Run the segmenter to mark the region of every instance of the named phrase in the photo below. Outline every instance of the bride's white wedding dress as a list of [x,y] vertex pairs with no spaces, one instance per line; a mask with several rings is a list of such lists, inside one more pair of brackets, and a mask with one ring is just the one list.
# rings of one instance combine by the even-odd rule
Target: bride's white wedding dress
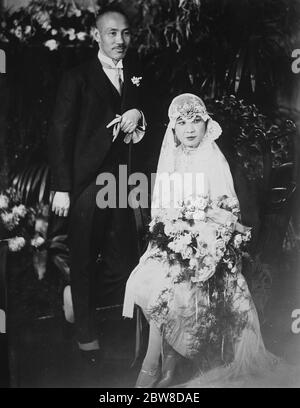
[[[218,281],[222,271],[217,267],[214,275],[202,286],[192,284],[187,280],[174,284],[172,277],[177,275],[182,266],[176,262],[170,265],[167,254],[160,250],[155,243],[151,241],[145,253],[128,279],[124,301],[123,316],[133,318],[134,305],[140,306],[147,320],[153,322],[159,329],[164,342],[182,356],[199,364],[202,370],[200,374],[186,384],[187,387],[251,387],[264,386],[269,387],[292,386],[300,386],[300,371],[289,366],[266,350],[262,338],[258,316],[245,279],[242,273],[242,261],[237,260],[237,272],[222,279],[222,308],[220,312],[220,302],[216,302],[216,296],[210,290]],[[210,119],[206,138],[197,149],[187,150],[182,145],[176,146],[170,125],[168,129],[162,147],[157,173],[167,172],[171,174],[201,173],[205,175],[204,194],[214,200],[221,196],[236,198],[233,182],[228,163],[214,141],[220,135],[220,129],[216,123]],[[207,242],[213,245],[215,238],[216,222],[199,222],[199,228],[205,229]],[[155,185],[152,206],[152,216],[158,214],[161,209],[158,200],[159,188]],[[218,319],[224,325],[223,332],[212,330],[213,324]],[[211,366],[203,367],[203,360],[210,360]]]

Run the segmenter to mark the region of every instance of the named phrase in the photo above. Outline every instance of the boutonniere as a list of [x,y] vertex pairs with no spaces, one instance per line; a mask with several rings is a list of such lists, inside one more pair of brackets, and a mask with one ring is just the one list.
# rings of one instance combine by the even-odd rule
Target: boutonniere
[[131,78],[131,80],[133,84],[134,85],[138,87],[139,87],[142,79],[142,77],[138,77],[134,76]]

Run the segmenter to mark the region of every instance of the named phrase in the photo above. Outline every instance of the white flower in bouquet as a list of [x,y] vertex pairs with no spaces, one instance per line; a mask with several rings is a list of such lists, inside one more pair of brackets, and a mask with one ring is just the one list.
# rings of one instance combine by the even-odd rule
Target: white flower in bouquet
[[251,238],[251,229],[249,228],[243,235],[243,241],[249,241]]
[[9,205],[9,199],[6,195],[2,194],[0,194],[0,209],[7,209]]
[[232,208],[239,207],[239,203],[238,199],[234,197],[231,197],[227,199],[227,201],[228,205]]
[[223,200],[222,201],[224,205],[230,208],[232,212],[239,212],[239,201],[234,197],[228,197]]
[[3,222],[6,228],[11,231],[12,230],[19,224],[19,218],[14,215],[16,214],[10,213],[2,213],[1,216]]
[[31,241],[31,245],[36,248],[38,248],[45,243],[45,239],[43,237],[39,236],[37,237],[32,239]]
[[231,237],[231,233],[230,230],[223,225],[219,225],[217,229],[217,233],[218,237],[222,238],[224,240],[225,244],[228,242]]
[[227,267],[231,273],[235,273],[237,270],[237,269],[232,259],[230,258],[223,258],[223,262],[228,265],[227,266]]
[[180,250],[179,244],[177,240],[175,240],[168,243],[169,250],[170,249],[174,252],[176,253],[181,251]]
[[224,241],[222,239],[218,239],[216,242],[216,255],[218,258],[222,257],[226,249],[226,245]]
[[168,221],[167,221],[164,226],[164,231],[167,236],[172,237],[176,235],[177,231],[176,227],[172,222]]
[[188,233],[186,233],[182,235],[179,238],[179,240],[182,244],[183,245],[187,246],[188,245],[191,243],[192,239],[191,235]]
[[207,197],[197,197],[195,201],[195,205],[197,209],[204,211],[207,208],[209,201]]
[[17,216],[21,218],[24,218],[26,216],[27,212],[27,211],[26,207],[22,204],[21,205],[15,206],[12,208],[12,213]]
[[214,267],[215,263],[214,258],[212,256],[208,255],[204,257],[203,262],[205,266],[210,267]]
[[235,274],[237,271],[237,267],[235,266],[231,269],[231,273]]
[[197,261],[196,257],[192,257],[189,262],[189,266],[191,269],[195,269],[196,270],[198,268],[199,264],[198,259]]
[[217,238],[216,244],[216,248],[223,250],[225,250],[226,246],[226,244],[224,240],[220,238],[218,240]]
[[55,36],[56,34],[57,36],[58,32],[56,29],[52,29],[51,31],[51,35]]
[[205,282],[207,280],[211,277],[215,270],[208,267],[202,267],[201,269],[197,269],[194,277],[191,277],[191,281],[195,283]]
[[197,257],[202,258],[208,254],[208,248],[202,244],[204,243],[202,242],[197,242],[197,253],[196,251]]
[[84,41],[87,35],[85,32],[79,32],[78,34],[77,32],[77,37],[79,41]]
[[183,235],[177,236],[173,241],[168,244],[168,246],[170,249],[176,253],[182,253],[191,242],[191,237],[189,234],[185,234]]
[[15,237],[8,240],[8,246],[9,250],[13,252],[17,252],[21,250],[25,245],[26,242],[24,238],[22,237]]
[[55,39],[51,39],[47,41],[44,44],[45,46],[49,48],[50,51],[56,50],[58,47],[58,43]]
[[196,221],[205,221],[206,217],[206,214],[204,210],[198,210],[193,213],[193,219]]
[[193,255],[193,251],[191,247],[189,246],[186,247],[181,250],[181,255],[183,259],[190,259]]
[[186,210],[184,214],[185,218],[189,220],[195,219],[194,218],[194,211],[190,210]]
[[241,245],[243,241],[243,238],[241,234],[237,234],[234,238],[234,243],[233,241],[234,247],[238,249]]

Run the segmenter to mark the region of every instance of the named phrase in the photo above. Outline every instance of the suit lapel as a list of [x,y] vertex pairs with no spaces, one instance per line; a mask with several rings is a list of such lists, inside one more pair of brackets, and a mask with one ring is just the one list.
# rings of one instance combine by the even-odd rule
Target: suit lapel
[[91,64],[91,72],[90,70],[91,75],[90,79],[96,91],[101,98],[107,101],[112,108],[114,107],[114,101],[113,99],[114,97],[112,93],[113,92],[110,85],[109,80],[106,75],[98,58],[97,56]]
[[122,95],[121,110],[122,113],[128,109],[132,104],[133,102],[137,102],[138,98],[138,87],[134,86],[131,80],[132,76],[138,76],[136,72],[135,74],[133,70],[132,64],[129,58],[125,57],[123,67],[124,79],[124,83]]
[[[88,78],[99,96],[100,97],[108,102],[110,106],[114,109],[115,105],[114,101],[115,97],[114,93],[113,85],[111,85],[109,80],[106,75],[97,56],[91,63],[90,70],[90,78]],[[139,76],[139,73],[134,71],[130,58],[125,57],[123,66],[124,80],[121,102],[121,114],[133,105],[131,104],[136,104],[138,101],[138,87],[133,85],[131,80],[132,76]],[[115,89],[115,92],[119,98],[118,93]]]

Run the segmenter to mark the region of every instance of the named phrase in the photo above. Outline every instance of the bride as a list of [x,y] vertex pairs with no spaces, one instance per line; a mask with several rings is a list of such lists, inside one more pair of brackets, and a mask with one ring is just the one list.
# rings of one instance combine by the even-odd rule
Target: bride
[[[281,361],[266,350],[261,335],[257,313],[246,282],[242,274],[242,257],[246,249],[246,244],[250,237],[250,228],[240,225],[239,205],[228,163],[215,142],[222,132],[219,124],[210,117],[202,100],[193,94],[182,94],[174,99],[169,108],[169,123],[161,149],[151,207],[152,220],[149,226],[151,237],[147,250],[127,281],[123,310],[123,316],[132,318],[135,304],[141,308],[150,326],[148,348],[136,384],[138,388],[167,387],[172,383],[176,366],[185,358],[191,360],[199,369],[200,373],[187,387],[245,385],[258,373],[272,373],[282,365]],[[199,176],[191,179],[185,175]]]

